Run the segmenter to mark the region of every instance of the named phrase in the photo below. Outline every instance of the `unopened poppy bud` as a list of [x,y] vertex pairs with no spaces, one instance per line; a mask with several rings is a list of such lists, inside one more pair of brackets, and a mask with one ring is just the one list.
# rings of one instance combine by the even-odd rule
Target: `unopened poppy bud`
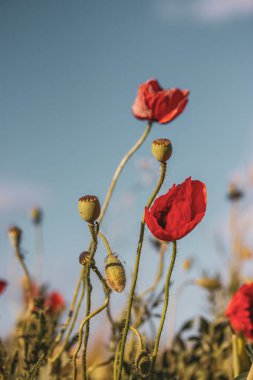
[[22,230],[16,226],[13,226],[9,228],[8,233],[10,241],[11,244],[16,248],[20,246],[21,238],[22,234]]
[[36,207],[32,208],[31,212],[31,216],[32,222],[36,225],[40,224],[42,220],[42,210],[39,208]]
[[165,163],[171,157],[172,151],[172,145],[170,140],[164,138],[162,139],[158,139],[153,141],[152,146],[152,153],[155,158],[159,161],[163,163]]
[[106,259],[106,265],[105,269],[106,277],[108,284],[112,290],[114,290],[119,293],[120,293],[124,290],[126,282],[125,270],[121,262],[118,258],[117,256],[112,254],[113,255],[108,255]]
[[145,351],[141,351],[136,360],[135,366],[138,373],[142,378],[145,378],[149,376],[151,371],[151,360],[149,354]]
[[201,278],[200,278],[196,280],[195,281],[196,285],[197,285],[208,290],[213,291],[217,290],[221,288],[221,283],[219,279],[218,278],[214,278],[205,277]]
[[99,201],[97,197],[93,195],[87,195],[85,196],[80,198],[78,202],[78,208],[80,215],[82,219],[89,223],[92,223],[99,217],[100,213],[100,205]]
[[93,267],[95,264],[95,260],[92,258],[91,260],[91,253],[87,251],[85,251],[81,253],[79,257],[79,263],[84,266],[88,264],[88,262],[89,264],[90,262]]

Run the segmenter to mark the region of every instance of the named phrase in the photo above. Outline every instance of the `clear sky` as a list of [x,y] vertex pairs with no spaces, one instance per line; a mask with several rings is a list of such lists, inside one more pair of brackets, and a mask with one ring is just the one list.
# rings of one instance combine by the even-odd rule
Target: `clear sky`
[[[27,252],[28,265],[33,264],[34,244],[33,230],[28,216],[30,207],[40,205],[45,212],[44,225],[45,253],[43,267],[43,279],[50,282],[53,288],[62,290],[69,301],[74,288],[75,279],[79,270],[78,256],[88,245],[88,232],[77,211],[77,199],[84,194],[97,194],[102,202],[118,162],[144,131],[145,123],[137,120],[131,115],[131,107],[139,84],[152,77],[157,78],[163,87],[189,88],[191,92],[189,103],[184,113],[169,125],[155,125],[146,143],[124,171],[115,193],[115,198],[102,225],[113,247],[125,261],[129,279],[135,254],[139,223],[144,205],[154,185],[140,186],[140,160],[146,157],[151,159],[150,146],[153,139],[163,137],[171,139],[174,149],[163,191],[167,190],[174,182],[179,183],[189,176],[205,181],[208,191],[208,211],[201,225],[179,243],[179,257],[174,277],[176,281],[183,278],[179,267],[183,259],[193,254],[199,258],[204,268],[218,268],[213,237],[222,222],[227,219],[228,207],[224,195],[230,180],[237,171],[250,166],[252,161],[253,93],[253,49],[252,45],[253,25],[253,0],[175,0],[130,0],[126,1],[80,0],[0,0],[0,7],[0,261],[0,277],[6,278],[12,283],[0,300],[1,333],[13,308],[8,306],[8,312],[1,312],[7,304],[8,295],[17,284],[15,261],[12,256],[6,232],[10,224],[17,223],[24,231],[23,249]],[[155,275],[154,268],[157,258],[146,241],[142,261],[143,272],[138,287],[147,286]],[[188,307],[189,316],[196,311],[190,308],[201,294],[195,291],[191,293],[195,298]],[[98,262],[102,270],[105,253],[101,247]],[[158,165],[151,163],[158,171]],[[121,296],[115,296],[115,303]]]

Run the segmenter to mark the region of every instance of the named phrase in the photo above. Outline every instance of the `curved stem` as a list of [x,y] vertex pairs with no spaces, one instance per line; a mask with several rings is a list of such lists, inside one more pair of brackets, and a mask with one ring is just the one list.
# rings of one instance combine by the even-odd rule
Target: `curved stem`
[[139,332],[134,326],[130,326],[130,328],[129,329],[133,331],[136,336],[137,337],[140,348],[141,351],[143,348],[143,341],[141,336]]
[[73,379],[76,380],[77,378],[77,367],[76,362],[77,356],[80,350],[82,343],[83,333],[83,329],[85,325],[90,319],[94,317],[106,308],[108,304],[109,300],[109,292],[108,294],[102,306],[101,306],[93,312],[88,315],[82,322],[79,328],[79,336],[78,345],[73,357],[74,364],[73,373]]
[[159,345],[160,339],[162,332],[168,306],[169,298],[169,289],[171,277],[173,270],[175,262],[177,250],[176,241],[172,242],[172,255],[170,264],[167,275],[165,286],[165,297],[163,309],[159,327],[155,341],[155,343],[152,358],[152,370],[153,372],[155,366]]
[[127,162],[143,143],[147,137],[151,129],[152,125],[152,123],[148,123],[148,124],[142,136],[123,158],[116,170],[109,188],[104,202],[101,211],[100,215],[97,222],[101,223],[108,206],[113,192],[117,181],[120,174]]
[[[123,329],[121,343],[121,347],[118,354],[119,358],[119,364],[118,369],[117,380],[120,380],[121,376],[123,361],[125,347],[129,326],[131,314],[132,305],[134,296],[135,289],[137,281],[140,260],[145,228],[145,212],[144,210],[141,222],[139,238],[137,249],[135,264],[134,271],[131,288],[128,301],[125,324]],[[155,189],[146,206],[148,209],[152,203],[160,189],[163,183],[166,173],[166,164],[161,163],[161,172],[159,181]],[[116,358],[115,360],[117,360],[117,356]]]
[[109,255],[113,255],[111,248],[107,239],[103,233],[102,232],[98,232],[98,235],[102,240],[105,246],[106,250],[108,254]]
[[[71,320],[73,315],[74,315],[74,319],[76,320],[78,312],[80,308],[80,303],[83,298],[81,296],[78,305],[78,311],[76,310],[74,314],[74,311],[76,303],[76,302],[81,285],[83,281],[84,273],[84,269],[83,267],[80,273],[79,278],[76,289],[75,289],[72,300],[67,319],[66,321],[57,335],[55,339],[54,344],[50,351],[52,353],[57,344],[61,342],[63,336]],[[58,353],[56,358],[56,356],[51,359],[52,363],[53,363],[59,358]],[[64,347],[62,352],[63,352],[65,347]]]
[[[66,346],[67,346],[68,341],[71,334],[75,325],[76,320],[82,303],[84,297],[85,291],[84,273],[82,270],[82,280],[83,284],[82,289],[80,296],[75,312],[73,316],[73,319],[70,326],[68,333],[67,333],[61,348],[57,353],[51,360],[52,365],[61,355],[64,351]],[[57,337],[56,338],[57,340]],[[56,343],[57,345],[57,342]]]

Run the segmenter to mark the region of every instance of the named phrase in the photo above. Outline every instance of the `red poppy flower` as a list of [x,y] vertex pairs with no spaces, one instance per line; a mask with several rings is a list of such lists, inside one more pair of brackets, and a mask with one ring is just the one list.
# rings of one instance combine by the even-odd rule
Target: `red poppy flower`
[[246,338],[253,341],[253,281],[252,283],[246,284],[240,287],[234,295],[227,308],[226,312],[226,316],[229,318],[231,325],[235,332],[239,333],[243,333]]
[[58,292],[54,291],[56,292],[53,292],[49,293],[45,300],[44,306],[47,310],[49,313],[56,314],[62,312],[65,308],[66,304],[64,299],[62,295]]
[[165,124],[170,122],[184,111],[184,109],[188,101],[189,90],[181,90],[177,88],[167,89],[169,90],[163,90],[160,86],[157,80],[151,79],[145,83],[140,85],[138,91],[137,96],[132,107],[132,111],[134,116],[139,119],[143,120],[156,121],[161,124]]
[[205,184],[197,180],[192,180],[191,181],[191,176],[179,185],[174,185],[166,194],[161,196],[156,199],[151,209],[145,208],[145,222],[153,235],[160,240],[165,241],[174,241],[180,239],[189,233],[201,221],[205,214],[207,198],[206,193],[206,188]]
[[0,294],[2,294],[7,286],[8,283],[4,280],[0,279]]

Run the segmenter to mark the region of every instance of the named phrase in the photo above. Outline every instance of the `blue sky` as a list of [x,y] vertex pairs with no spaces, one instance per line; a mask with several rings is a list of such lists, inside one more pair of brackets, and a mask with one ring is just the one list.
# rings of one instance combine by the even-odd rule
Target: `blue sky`
[[[226,220],[229,209],[224,196],[229,182],[234,174],[251,166],[253,114],[252,108],[253,88],[253,51],[252,46],[253,20],[253,4],[251,0],[234,1],[222,0],[198,1],[132,0],[127,2],[94,0],[24,0],[1,0],[0,5],[0,43],[1,49],[0,72],[0,213],[0,248],[1,258],[0,277],[13,277],[15,262],[12,256],[6,232],[10,224],[17,223],[24,231],[23,247],[27,252],[27,262],[32,268],[34,243],[33,230],[28,216],[30,207],[40,205],[45,212],[44,225],[45,253],[43,267],[43,279],[50,282],[53,288],[63,290],[69,301],[79,269],[77,257],[88,245],[88,233],[77,212],[77,199],[84,194],[97,194],[102,202],[117,164],[123,155],[143,133],[146,124],[133,118],[131,108],[139,84],[152,77],[156,77],[164,88],[177,87],[191,89],[190,101],[183,115],[167,126],[155,125],[146,143],[124,171],[115,193],[115,197],[102,226],[114,248],[125,261],[129,279],[134,258],[138,233],[138,226],[144,205],[154,185],[138,187],[138,191],[132,191],[140,181],[139,161],[144,157],[151,158],[150,145],[153,139],[163,137],[171,139],[174,149],[163,191],[167,190],[174,182],[179,183],[189,176],[205,181],[208,191],[208,211],[201,225],[179,243],[179,257],[174,277],[176,281],[183,279],[180,264],[185,257],[194,254],[200,259],[203,267],[219,267],[214,244],[214,235],[219,227]],[[139,288],[146,286],[154,275],[155,256],[146,241],[142,262],[145,273],[140,277]],[[0,314],[5,326],[12,310],[8,305],[8,312]],[[0,300],[1,308],[8,304],[8,290]],[[102,270],[105,253],[101,247],[98,262]],[[193,304],[203,294],[193,290]],[[185,313],[194,314],[189,304]],[[10,283],[17,283],[16,276]],[[121,298],[116,296],[114,302]]]

